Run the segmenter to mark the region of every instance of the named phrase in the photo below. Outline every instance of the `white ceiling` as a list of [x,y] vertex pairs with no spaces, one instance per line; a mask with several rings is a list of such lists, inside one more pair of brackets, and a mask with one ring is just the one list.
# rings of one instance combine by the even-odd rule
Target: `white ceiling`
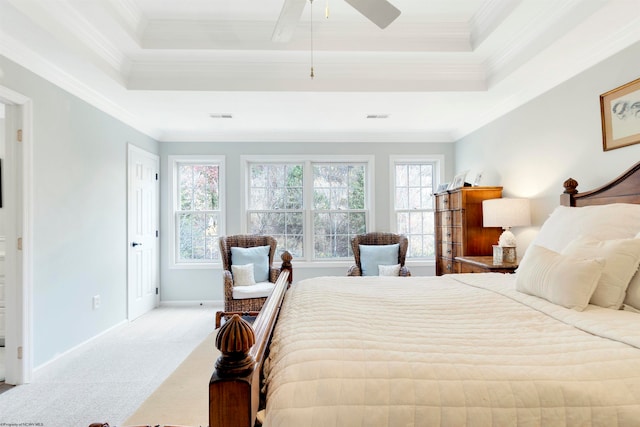
[[[0,53],[160,141],[452,142],[613,54],[640,40],[640,0],[389,0],[402,14],[384,30],[379,28],[342,0],[308,0],[288,40],[272,41],[284,0],[0,0]],[[389,115],[384,119],[368,119],[366,115]],[[309,78],[312,59],[316,78]],[[211,118],[229,113],[233,118]]]

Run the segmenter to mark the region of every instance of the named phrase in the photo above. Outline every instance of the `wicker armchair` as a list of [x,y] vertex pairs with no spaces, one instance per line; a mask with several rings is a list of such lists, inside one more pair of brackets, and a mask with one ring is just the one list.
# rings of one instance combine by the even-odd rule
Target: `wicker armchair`
[[275,283],[280,273],[280,269],[272,267],[274,255],[276,251],[277,241],[272,236],[256,235],[233,235],[229,236],[221,236],[219,239],[220,251],[223,269],[224,311],[216,313],[216,327],[219,327],[220,321],[222,316],[229,317],[229,313],[244,313],[257,314],[266,300],[267,296],[255,298],[234,299],[233,294],[233,276],[231,270],[231,247],[237,247],[248,248],[269,245],[269,282]]
[[408,247],[408,240],[406,236],[392,233],[371,232],[363,234],[357,235],[352,239],[351,243],[356,265],[351,266],[347,274],[349,276],[362,276],[362,269],[359,245],[382,245],[399,244],[398,259],[398,264],[400,264],[400,269],[399,276],[412,276],[409,270],[405,265],[405,260]]

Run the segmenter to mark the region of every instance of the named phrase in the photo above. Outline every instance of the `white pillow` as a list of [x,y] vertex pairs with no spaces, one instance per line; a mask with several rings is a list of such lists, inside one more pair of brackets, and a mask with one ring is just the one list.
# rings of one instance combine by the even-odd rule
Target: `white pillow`
[[636,272],[636,274],[632,278],[626,291],[626,295],[624,300],[624,304],[632,307],[636,309],[636,310],[640,310],[640,273]]
[[618,203],[614,204],[596,206],[574,207],[558,206],[544,223],[531,244],[545,247],[556,252],[560,252],[572,241],[581,236],[589,236],[601,240],[627,238],[633,238],[640,230],[640,205]]
[[623,304],[622,310],[631,312],[636,313],[640,313],[640,310],[632,306],[625,304]]
[[[633,276],[626,291],[626,296],[624,300],[624,304],[630,306],[636,310],[640,310],[640,272],[636,272]],[[635,237],[640,239],[640,232]]]
[[620,309],[625,297],[625,293],[631,279],[638,269],[640,262],[640,239],[630,239],[598,240],[590,237],[581,237],[569,243],[562,253],[566,255],[571,255],[582,258],[593,258],[600,257],[605,259],[606,263],[594,293],[589,303],[606,308]]
[[250,264],[238,265],[231,264],[234,286],[245,286],[257,284],[254,278],[254,266],[251,262]]
[[401,265],[400,267],[400,263],[395,265],[378,265],[379,275],[380,276],[399,276]]
[[592,259],[577,258],[569,255],[563,255],[540,246],[532,245],[528,249],[520,264],[516,274],[516,290],[531,295],[540,297],[555,304],[581,311],[586,308],[600,278],[605,264],[604,260],[600,258]]

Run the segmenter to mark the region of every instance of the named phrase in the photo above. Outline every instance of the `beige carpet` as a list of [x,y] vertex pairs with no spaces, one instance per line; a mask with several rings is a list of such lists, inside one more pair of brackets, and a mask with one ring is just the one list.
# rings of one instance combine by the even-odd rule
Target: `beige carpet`
[[209,380],[213,371],[215,362],[219,355],[218,351],[215,347],[215,332],[206,338],[150,396],[142,404],[133,415],[128,418],[124,425],[166,425],[197,426],[208,426],[208,390]]

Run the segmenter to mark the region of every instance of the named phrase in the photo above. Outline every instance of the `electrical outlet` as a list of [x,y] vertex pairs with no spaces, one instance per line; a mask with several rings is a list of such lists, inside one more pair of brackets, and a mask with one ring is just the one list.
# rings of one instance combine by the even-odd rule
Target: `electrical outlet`
[[93,310],[96,310],[100,308],[100,295],[97,295],[93,297]]

